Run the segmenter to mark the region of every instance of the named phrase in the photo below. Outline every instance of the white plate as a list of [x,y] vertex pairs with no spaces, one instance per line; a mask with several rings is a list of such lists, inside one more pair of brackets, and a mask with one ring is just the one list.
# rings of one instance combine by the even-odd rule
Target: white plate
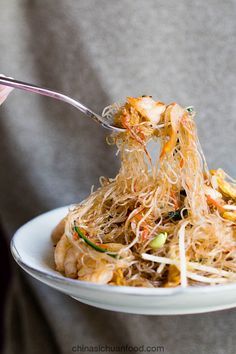
[[19,265],[29,274],[40,281],[84,303],[97,307],[110,310],[137,314],[158,315],[185,314],[206,312],[231,308],[236,306],[236,283],[225,285],[180,288],[141,288],[101,285],[66,278],[54,269],[53,252],[53,248],[50,237],[51,231],[55,226],[67,213],[69,207],[63,207],[43,214],[30,221],[21,227],[15,234],[11,243],[11,250],[14,258]]

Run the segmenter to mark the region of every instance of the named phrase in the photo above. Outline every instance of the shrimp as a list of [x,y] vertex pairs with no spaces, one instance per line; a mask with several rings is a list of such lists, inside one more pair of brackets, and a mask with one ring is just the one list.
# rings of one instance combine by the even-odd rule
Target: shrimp
[[159,123],[161,116],[161,114],[165,111],[166,107],[164,103],[155,101],[149,96],[143,96],[145,97],[141,97],[135,98],[129,97],[127,98],[127,102],[133,107],[146,119],[155,125]]
[[78,276],[77,274],[78,272],[79,261],[78,263],[79,255],[78,253],[73,246],[67,250],[64,260],[64,271],[66,276],[72,278],[77,278]]
[[79,269],[78,274],[78,278],[85,281],[92,282],[100,284],[106,284],[110,283],[116,273],[118,269],[122,270],[127,268],[127,258],[132,258],[132,252],[129,250],[125,250],[124,245],[116,243],[110,243],[106,244],[106,248],[111,252],[118,252],[124,258],[119,259],[112,265],[108,263],[106,259],[101,259],[96,261],[93,259],[88,258],[83,260],[83,266]]
[[65,234],[64,234],[59,241],[56,246],[54,254],[54,258],[56,266],[56,269],[60,272],[64,272],[64,263],[66,254],[69,248],[71,248],[71,246]]
[[78,276],[78,271],[81,266],[80,258],[79,256],[79,252],[69,241],[65,234],[63,234],[63,235],[57,244],[55,250],[54,256],[55,260],[56,268],[59,272],[65,273],[66,276],[72,278],[77,278]]
[[66,218],[63,218],[59,223],[53,230],[51,236],[52,241],[55,246],[59,241],[64,233],[65,227]]
[[90,274],[85,275],[80,278],[80,279],[85,281],[92,282],[99,284],[107,284],[112,280],[113,276],[113,270],[104,268],[102,268],[96,270]]

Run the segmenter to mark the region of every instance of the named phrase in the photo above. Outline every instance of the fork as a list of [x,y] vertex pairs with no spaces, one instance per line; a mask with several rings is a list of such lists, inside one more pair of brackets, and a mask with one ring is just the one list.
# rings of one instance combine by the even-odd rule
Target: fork
[[50,97],[59,100],[63,101],[73,106],[82,112],[86,115],[94,120],[105,128],[114,130],[120,132],[124,131],[124,129],[115,126],[112,117],[110,121],[106,118],[106,119],[100,115],[94,112],[79,101],[72,98],[64,94],[51,89],[46,88],[35,85],[3,76],[0,76],[0,84],[6,86],[12,87],[18,89],[24,90],[32,93],[36,93],[41,95]]

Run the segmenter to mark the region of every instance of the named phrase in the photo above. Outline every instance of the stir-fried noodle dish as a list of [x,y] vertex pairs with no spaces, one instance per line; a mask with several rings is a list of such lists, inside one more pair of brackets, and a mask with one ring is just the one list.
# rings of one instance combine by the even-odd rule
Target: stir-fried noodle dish
[[[56,246],[54,251],[56,269],[68,277],[101,284],[148,287],[166,287],[208,285],[213,285],[236,281],[236,182],[221,169],[209,170],[198,139],[194,117],[193,107],[183,108],[176,103],[166,104],[154,101],[149,95],[136,98],[128,97],[123,106],[113,105],[104,109],[103,116],[109,118],[113,117],[116,125],[124,130],[109,136],[107,140],[109,144],[116,144],[121,161],[121,165],[118,175],[114,178],[101,177],[100,182],[101,186],[90,194],[86,200],[70,208],[69,213],[52,232],[52,238]],[[152,140],[156,148],[156,158],[151,157],[147,145]]]

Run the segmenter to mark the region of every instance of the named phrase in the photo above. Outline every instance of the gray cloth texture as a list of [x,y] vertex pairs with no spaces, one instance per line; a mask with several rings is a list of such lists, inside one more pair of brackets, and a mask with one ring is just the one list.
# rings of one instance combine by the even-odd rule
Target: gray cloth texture
[[[211,168],[223,167],[230,175],[236,176],[235,138],[236,126],[236,41],[236,1],[207,0],[192,1],[186,0],[138,0],[134,1],[122,0],[0,0],[0,73],[58,90],[79,99],[98,113],[109,103],[123,100],[127,96],[146,94],[165,102],[177,102],[184,106],[193,105],[197,112],[197,122],[200,140]],[[120,167],[113,148],[106,145],[105,138],[108,132],[70,106],[47,98],[14,90],[0,110],[0,216],[9,240],[18,227],[36,215],[51,209],[80,201],[89,194],[92,185],[98,186],[99,175],[114,177]],[[71,353],[74,345],[163,345],[167,354],[235,354],[236,348],[235,326],[236,314],[235,309],[220,312],[181,316],[151,316],[131,315],[100,310],[80,303],[26,276],[13,263],[14,277],[8,297],[5,322],[6,332],[5,354]]]

